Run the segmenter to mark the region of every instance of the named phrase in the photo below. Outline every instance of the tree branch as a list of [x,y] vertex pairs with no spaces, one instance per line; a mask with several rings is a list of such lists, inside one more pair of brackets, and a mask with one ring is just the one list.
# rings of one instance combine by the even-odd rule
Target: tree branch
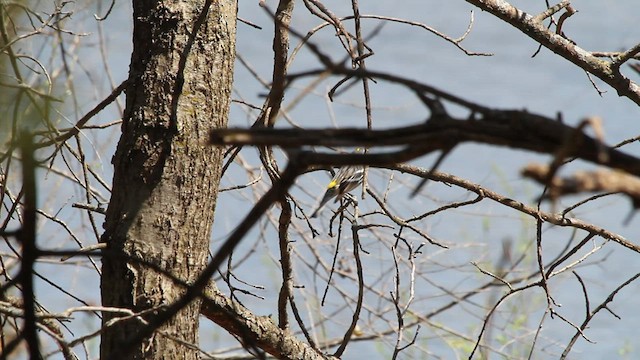
[[[640,106],[640,88],[637,84],[621,74],[618,69],[619,65],[617,62],[609,62],[599,59],[588,51],[581,48],[561,35],[547,29],[542,21],[546,16],[533,16],[515,7],[503,0],[466,0],[467,2],[484,10],[512,25],[543,46],[573,63],[589,73],[594,75],[617,91],[619,96],[627,97]],[[637,46],[623,56],[620,61],[627,60],[638,52]]]
[[201,311],[203,315],[233,334],[239,336],[244,346],[256,346],[279,359],[326,359],[331,358],[319,353],[307,344],[298,340],[287,331],[282,329],[268,316],[256,316],[250,311],[221,294],[214,287],[210,286],[206,289]]
[[389,146],[408,145],[407,149],[395,152],[359,155],[337,158],[335,165],[357,164],[384,165],[401,162],[439,150],[448,149],[465,142],[474,142],[552,154],[561,148],[566,157],[576,157],[594,163],[625,171],[636,176],[640,176],[640,159],[603,145],[598,140],[556,120],[524,111],[508,110],[483,112],[481,120],[461,120],[446,116],[417,125],[381,130],[371,130],[354,128],[309,130],[301,129],[215,129],[210,132],[210,143],[217,145],[274,145],[286,148],[317,145],[332,146]]

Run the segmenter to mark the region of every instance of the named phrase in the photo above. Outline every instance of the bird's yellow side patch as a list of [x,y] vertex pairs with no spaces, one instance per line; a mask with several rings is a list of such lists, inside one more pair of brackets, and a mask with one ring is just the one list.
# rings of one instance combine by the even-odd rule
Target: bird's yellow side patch
[[333,188],[337,186],[337,182],[334,180],[332,180],[327,187],[329,189]]

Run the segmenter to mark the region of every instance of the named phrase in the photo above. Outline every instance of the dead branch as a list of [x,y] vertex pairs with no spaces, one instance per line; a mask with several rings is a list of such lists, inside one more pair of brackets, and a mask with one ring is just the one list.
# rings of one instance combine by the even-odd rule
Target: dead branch
[[518,110],[489,110],[481,112],[482,118],[475,120],[461,120],[448,116],[428,121],[423,124],[382,130],[371,130],[355,128],[311,130],[303,129],[215,129],[210,132],[210,143],[216,145],[267,145],[288,148],[317,145],[330,146],[362,146],[369,147],[407,145],[407,149],[393,153],[357,155],[343,158],[333,165],[359,164],[382,165],[401,162],[439,150],[445,150],[466,142],[474,142],[552,154],[562,148],[566,157],[573,157],[625,171],[630,174],[640,176],[640,159],[610,147],[603,146],[600,141],[554,119]]
[[546,181],[549,177],[549,165],[533,163],[526,166],[521,172],[523,176],[530,178],[543,185],[549,186],[547,197],[551,199],[555,199],[561,196],[586,192],[601,192],[620,193],[629,197],[635,206],[640,205],[640,179],[621,172],[602,169],[591,171],[578,171],[571,175],[563,177],[557,176],[553,176],[550,181]]
[[298,340],[288,332],[278,327],[269,316],[256,316],[252,312],[219,293],[217,289],[210,284],[205,291],[201,313],[210,320],[219,325],[231,333],[237,335],[246,347],[257,347],[281,359],[326,359],[329,357],[319,353],[310,346]]
[[[546,11],[537,16],[531,15],[520,9],[515,7],[505,0],[465,0],[472,4],[510,24],[540,44],[598,78],[616,90],[619,96],[625,96],[640,106],[640,86],[623,75],[618,71],[621,63],[630,59],[637,54],[639,47],[634,47],[619,57],[617,61],[610,62],[600,59],[563,36],[546,28],[543,22],[548,15]],[[569,0],[560,3],[565,7],[569,5]]]

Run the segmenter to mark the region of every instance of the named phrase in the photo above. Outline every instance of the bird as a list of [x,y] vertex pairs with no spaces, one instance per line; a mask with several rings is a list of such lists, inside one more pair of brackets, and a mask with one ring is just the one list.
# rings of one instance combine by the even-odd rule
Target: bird
[[[358,187],[362,183],[364,176],[364,166],[358,165],[354,166],[348,165],[340,168],[328,185],[321,201],[311,216],[311,218],[316,217],[318,213],[328,201],[335,197],[335,203],[339,200],[346,194]],[[356,148],[354,152],[357,153],[364,153],[364,149],[360,148]]]

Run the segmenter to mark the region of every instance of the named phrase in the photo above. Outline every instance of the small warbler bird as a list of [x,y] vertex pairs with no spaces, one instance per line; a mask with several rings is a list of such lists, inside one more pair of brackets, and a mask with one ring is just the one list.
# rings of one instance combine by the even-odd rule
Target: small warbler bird
[[[341,167],[333,178],[329,183],[322,199],[320,203],[311,216],[312,218],[316,217],[318,213],[327,202],[333,198],[335,198],[335,203],[346,194],[356,188],[362,183],[364,175],[364,166],[358,166],[345,166]],[[354,153],[364,153],[364,149],[360,148],[356,148]]]

